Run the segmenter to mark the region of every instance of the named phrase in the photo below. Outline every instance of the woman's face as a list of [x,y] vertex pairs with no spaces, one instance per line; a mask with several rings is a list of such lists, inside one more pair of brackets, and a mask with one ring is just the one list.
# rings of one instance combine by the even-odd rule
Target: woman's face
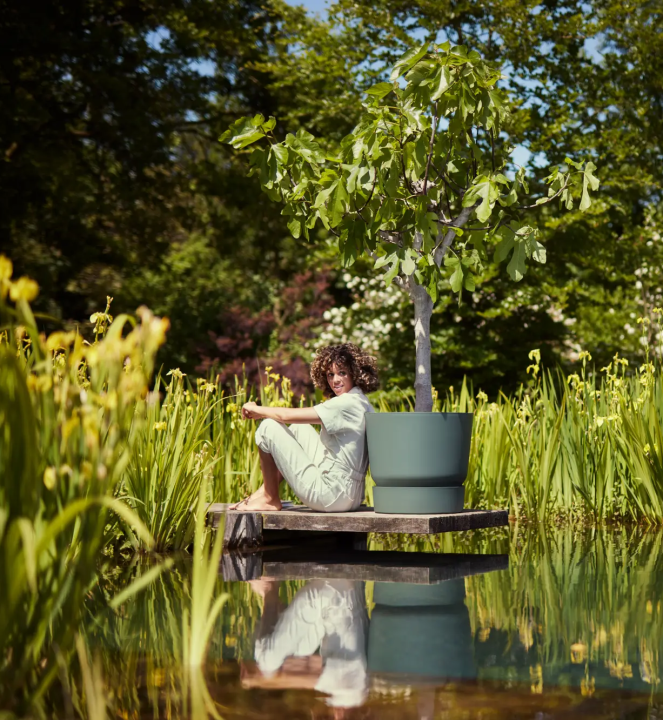
[[354,385],[351,375],[344,367],[333,364],[327,372],[327,380],[329,384],[336,396],[342,395],[352,389]]

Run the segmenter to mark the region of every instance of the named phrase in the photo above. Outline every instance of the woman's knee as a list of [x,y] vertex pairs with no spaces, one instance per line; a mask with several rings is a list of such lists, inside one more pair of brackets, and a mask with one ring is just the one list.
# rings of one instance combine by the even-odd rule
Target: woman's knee
[[270,440],[273,440],[286,426],[273,419],[263,419],[255,432],[255,440],[259,448],[266,452],[270,452],[269,446],[270,444]]

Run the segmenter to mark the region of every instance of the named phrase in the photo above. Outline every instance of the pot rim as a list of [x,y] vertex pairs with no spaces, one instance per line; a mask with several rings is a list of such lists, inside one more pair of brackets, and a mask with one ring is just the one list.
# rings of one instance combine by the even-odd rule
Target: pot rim
[[366,412],[365,416],[390,415],[413,415],[436,416],[463,415],[472,416],[476,413],[472,412],[441,412],[403,411],[387,411],[385,412],[376,410],[375,412]]

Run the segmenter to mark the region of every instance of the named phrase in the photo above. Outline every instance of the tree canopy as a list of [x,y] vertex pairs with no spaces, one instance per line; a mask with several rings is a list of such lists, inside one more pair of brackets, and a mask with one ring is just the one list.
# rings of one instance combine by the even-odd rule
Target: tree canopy
[[[0,61],[0,250],[12,258],[18,274],[34,275],[42,288],[38,309],[67,323],[83,320],[112,294],[117,311],[146,303],[172,318],[172,330],[161,360],[184,369],[241,366],[276,360],[286,369],[296,356],[309,352],[322,334],[343,337],[345,327],[322,317],[332,306],[363,324],[401,322],[357,301],[358,289],[330,270],[329,232],[319,223],[304,251],[290,236],[287,217],[255,188],[241,157],[218,144],[217,138],[230,123],[247,114],[278,117],[277,136],[305,127],[315,135],[323,152],[335,158],[341,140],[359,120],[365,90],[387,78],[397,57],[426,38],[463,46],[502,66],[517,110],[502,122],[521,158],[528,149],[532,193],[546,194],[544,165],[562,165],[565,157],[588,157],[601,168],[601,197],[585,215],[543,208],[538,223],[548,260],[544,270],[533,266],[515,291],[510,280],[484,266],[460,305],[442,297],[432,318],[433,372],[436,383],[450,384],[469,371],[476,384],[492,391],[523,379],[529,350],[539,346],[546,362],[571,362],[580,347],[592,350],[600,363],[618,351],[630,355],[639,348],[634,317],[661,302],[656,257],[660,225],[662,56],[661,11],[656,2],[615,0],[485,3],[463,1],[338,0],[324,22],[276,0],[262,4],[251,0],[103,3],[93,1],[51,4],[38,14],[28,4],[4,3],[0,17],[0,35],[5,51]],[[401,331],[380,336],[379,350],[388,380],[409,385],[412,335],[406,319]],[[348,275],[370,282],[373,263],[358,259]],[[281,297],[297,287],[297,298],[286,321]]]

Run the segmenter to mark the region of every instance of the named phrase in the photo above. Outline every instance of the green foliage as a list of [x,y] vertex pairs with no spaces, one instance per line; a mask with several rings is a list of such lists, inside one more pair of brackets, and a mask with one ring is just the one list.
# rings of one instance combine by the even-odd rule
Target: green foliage
[[122,491],[127,497],[127,501],[150,532],[155,551],[176,550],[184,549],[192,543],[195,526],[195,516],[192,510],[201,491],[206,489],[213,467],[218,460],[207,437],[215,402],[210,399],[217,386],[201,382],[201,394],[192,399],[192,391],[185,389],[181,372],[171,371],[171,381],[166,389],[164,401],[160,401],[159,392],[162,383],[159,377],[148,400],[144,423],[136,430],[132,458],[123,476]]
[[[107,312],[97,314],[97,330],[106,332],[106,337],[86,347],[76,334],[55,333],[46,339],[39,334],[29,303],[37,293],[37,285],[23,277],[13,281],[11,263],[0,255],[0,316],[4,329],[0,335],[0,569],[0,657],[12,659],[0,665],[0,703],[3,708],[17,713],[41,709],[49,686],[73,651],[86,593],[95,584],[104,549],[113,541],[120,525],[131,540],[151,547],[150,533],[132,511],[114,495],[132,452],[131,429],[141,423],[135,407],[145,389],[166,326],[143,308],[140,323],[122,316],[113,322]],[[134,326],[125,334],[126,324]]]
[[[426,287],[435,300],[441,262],[457,236],[469,236],[447,260],[452,291],[460,295],[463,288],[475,289],[473,270],[486,258],[485,241],[499,241],[494,254],[497,262],[512,256],[507,269],[513,280],[521,280],[526,270],[526,258],[545,263],[545,249],[536,238],[536,230],[520,220],[523,210],[544,205],[559,197],[567,210],[572,210],[576,196],[582,192],[580,210],[590,207],[589,190],[598,188],[594,162],[581,163],[565,158],[567,170],[555,166],[547,177],[548,194],[527,207],[521,203],[529,188],[522,168],[511,183],[502,171],[508,163],[509,151],[498,141],[508,110],[507,94],[496,86],[501,72],[464,46],[434,45],[431,53],[428,42],[404,54],[392,70],[391,81],[405,75],[405,87],[380,83],[370,93],[357,127],[341,141],[337,157],[327,156],[311,134],[301,130],[278,143],[273,133],[274,117],[266,121],[262,115],[238,120],[220,138],[239,150],[264,139],[266,144],[251,151],[250,165],[270,198],[282,202],[292,236],[307,238],[318,222],[337,237],[344,265],[349,266],[365,252],[375,257],[377,267],[389,266],[384,279],[388,285],[399,275],[403,284],[412,282]],[[481,225],[461,230],[474,216]],[[484,226],[494,216],[493,225]]]

